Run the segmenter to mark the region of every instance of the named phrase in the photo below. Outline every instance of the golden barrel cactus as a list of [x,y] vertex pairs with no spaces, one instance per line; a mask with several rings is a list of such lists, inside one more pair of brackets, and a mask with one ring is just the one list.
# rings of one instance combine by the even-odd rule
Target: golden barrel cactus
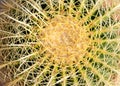
[[58,0],[1,0],[0,3],[0,86],[120,86],[120,16],[118,15],[120,10],[120,1],[118,0]]

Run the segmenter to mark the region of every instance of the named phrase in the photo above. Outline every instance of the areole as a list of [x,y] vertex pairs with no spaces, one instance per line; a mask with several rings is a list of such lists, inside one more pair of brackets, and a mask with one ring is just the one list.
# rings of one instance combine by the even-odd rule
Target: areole
[[73,17],[71,16],[55,16],[55,18],[54,18],[49,21],[46,22],[48,22],[48,26],[46,26],[46,29],[45,27],[42,33],[44,33],[42,42],[43,42],[45,49],[46,47],[49,52],[54,56],[52,57],[53,61],[55,61],[59,63],[62,63],[60,62],[67,64],[65,63],[75,62],[79,62],[78,59],[79,59],[84,56],[84,55],[86,52],[86,50],[89,46],[90,41],[88,35],[87,31],[83,26],[82,28],[81,22],[80,22]]

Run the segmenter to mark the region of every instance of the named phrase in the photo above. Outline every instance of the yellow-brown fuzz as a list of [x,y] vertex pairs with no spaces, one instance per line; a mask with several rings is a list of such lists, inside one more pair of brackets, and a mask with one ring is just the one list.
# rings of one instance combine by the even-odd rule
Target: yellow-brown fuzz
[[82,58],[85,54],[85,52],[88,46],[89,41],[88,39],[88,35],[86,31],[86,29],[85,29],[81,26],[81,22],[80,22],[73,17],[71,16],[55,16],[55,18],[51,19],[48,24],[50,24],[45,28],[44,32],[45,36],[43,41],[42,41],[45,46],[49,52],[53,55],[52,60],[58,63],[63,63],[61,64],[65,63],[78,62],[78,59]]

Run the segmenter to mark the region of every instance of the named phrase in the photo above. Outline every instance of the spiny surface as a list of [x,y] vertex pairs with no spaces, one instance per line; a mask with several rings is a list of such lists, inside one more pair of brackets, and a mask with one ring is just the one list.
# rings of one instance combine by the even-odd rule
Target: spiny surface
[[0,3],[0,63],[0,85],[7,86],[119,86],[120,84],[120,23],[119,16],[116,15],[120,9],[119,1],[115,3],[108,3],[107,0],[2,0]]

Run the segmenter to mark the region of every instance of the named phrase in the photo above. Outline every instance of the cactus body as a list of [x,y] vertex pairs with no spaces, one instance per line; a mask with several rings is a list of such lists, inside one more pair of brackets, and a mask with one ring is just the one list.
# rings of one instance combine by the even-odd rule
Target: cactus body
[[[116,14],[120,9],[120,4],[119,0],[115,0],[112,4],[107,2],[107,0],[2,0],[0,3],[1,4],[0,9],[0,69],[0,84],[4,86],[120,86],[120,26],[120,22],[119,18]],[[118,3],[114,2],[118,1]]]

